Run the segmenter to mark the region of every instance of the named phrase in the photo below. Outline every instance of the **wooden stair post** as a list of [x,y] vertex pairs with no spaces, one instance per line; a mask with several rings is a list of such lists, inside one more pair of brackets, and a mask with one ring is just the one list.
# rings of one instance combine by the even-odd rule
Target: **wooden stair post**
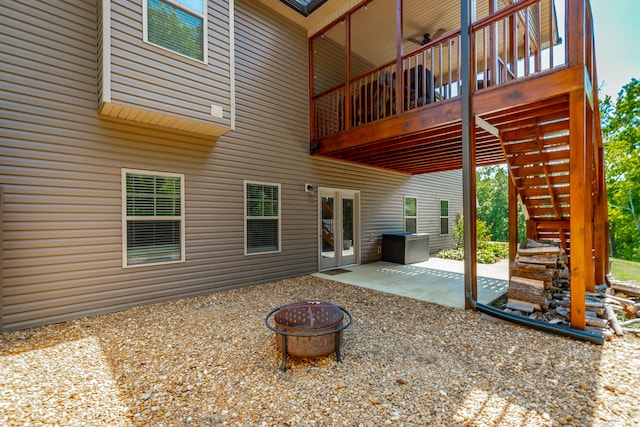
[[585,143],[585,128],[586,104],[584,91],[581,89],[570,93],[570,148],[571,152],[570,161],[571,169],[570,182],[570,265],[571,279],[570,296],[571,300],[570,309],[570,323],[573,328],[584,330],[586,326],[586,289],[595,288],[592,255],[592,213],[591,190],[591,164],[588,154],[591,143]]
[[[508,183],[508,228],[509,250],[509,265],[512,265],[515,259],[517,253],[518,235],[518,228],[517,224],[518,216],[518,212],[517,205],[518,201],[517,190],[512,178],[509,174]],[[511,279],[511,267],[509,270],[509,279]]]

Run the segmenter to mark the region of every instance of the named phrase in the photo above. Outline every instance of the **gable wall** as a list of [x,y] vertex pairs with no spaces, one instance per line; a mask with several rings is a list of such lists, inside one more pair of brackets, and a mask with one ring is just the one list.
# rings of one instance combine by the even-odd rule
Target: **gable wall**
[[[245,0],[236,1],[236,75],[237,129],[217,139],[100,118],[97,113],[98,77],[96,2],[88,0],[67,3],[45,0],[37,2],[9,2],[0,17],[0,76],[3,89],[0,93],[0,182],[4,194],[2,207],[2,328],[19,329],[161,301],[276,280],[318,271],[317,199],[304,192],[304,184],[310,182],[320,186],[360,190],[362,202],[362,262],[376,261],[380,233],[402,229],[402,194],[419,196],[419,232],[438,233],[437,199],[445,195],[451,200],[451,214],[461,210],[460,172],[414,177],[310,157],[308,153],[307,33],[256,2]],[[122,269],[121,167],[185,174],[186,234],[186,263]],[[282,252],[277,254],[243,256],[243,183],[244,179],[282,184]],[[432,235],[432,250],[451,244],[451,238]]]

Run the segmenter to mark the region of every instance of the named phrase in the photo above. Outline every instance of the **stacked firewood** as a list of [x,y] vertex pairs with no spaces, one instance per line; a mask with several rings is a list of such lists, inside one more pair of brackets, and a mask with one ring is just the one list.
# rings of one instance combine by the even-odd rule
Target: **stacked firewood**
[[507,298],[507,308],[526,313],[542,312],[546,310],[552,297],[551,292],[555,290],[569,289],[569,276],[564,251],[557,245],[529,240],[525,246],[519,249],[514,261],[511,266],[511,278],[508,289]]
[[[554,324],[569,326],[570,312],[570,279],[566,256],[562,248],[552,243],[529,240],[525,246],[519,249],[515,259],[511,266],[511,276],[507,294],[506,311]],[[597,285],[595,291],[586,293],[586,318],[587,330],[604,336],[610,339],[614,334],[621,335],[625,332],[640,332],[640,328],[631,328],[632,325],[640,324],[640,286],[633,283],[621,282],[608,277],[608,283]]]

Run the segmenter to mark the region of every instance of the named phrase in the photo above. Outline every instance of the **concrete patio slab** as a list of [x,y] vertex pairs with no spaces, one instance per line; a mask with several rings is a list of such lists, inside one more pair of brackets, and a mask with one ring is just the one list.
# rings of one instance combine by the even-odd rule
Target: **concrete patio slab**
[[[383,261],[367,264],[345,267],[334,272],[330,271],[319,272],[313,275],[336,281],[431,302],[457,308],[464,308],[464,262],[435,258],[431,258],[427,261],[413,264],[402,265]],[[478,264],[478,301],[487,304],[507,292],[508,282],[508,260],[502,260],[494,265]]]

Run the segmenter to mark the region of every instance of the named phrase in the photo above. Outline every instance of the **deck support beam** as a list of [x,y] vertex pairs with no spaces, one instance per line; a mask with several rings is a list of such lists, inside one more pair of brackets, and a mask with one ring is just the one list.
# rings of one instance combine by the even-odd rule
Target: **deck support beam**
[[609,273],[608,236],[608,214],[607,209],[608,205],[605,176],[603,147],[599,147],[597,155],[598,157],[596,174],[597,173],[598,190],[594,209],[594,247],[595,269],[595,280],[596,284],[605,284],[605,276]]
[[[592,137],[592,123],[593,115],[585,92],[589,85],[582,76],[580,88],[570,93],[570,133],[569,137],[570,147],[570,258],[571,281],[570,294],[570,323],[573,328],[584,330],[586,326],[586,290],[595,290],[595,275],[593,258],[594,204],[592,197],[593,159],[594,153]],[[586,48],[584,39],[586,30],[586,1],[566,1],[568,21],[567,26],[573,30],[568,33],[567,48],[569,66],[586,67]]]
[[592,169],[592,142],[586,140],[587,133],[586,128],[587,106],[583,90],[571,92],[570,99],[570,232],[571,245],[570,256],[571,283],[570,288],[570,323],[573,328],[584,330],[586,325],[586,290],[595,289],[592,251],[593,245],[593,220],[592,216],[593,206],[591,195]]
[[[511,266],[515,260],[517,252],[518,234],[518,205],[517,188],[511,176],[509,176],[508,181],[508,228],[509,250],[509,266]],[[511,280],[511,267],[509,267],[509,280]]]
[[462,135],[463,220],[464,232],[464,271],[465,309],[473,309],[477,299],[477,271],[476,258],[477,246],[476,235],[476,195],[475,156],[476,152],[475,141],[475,121],[472,114],[471,73],[471,7],[470,0],[461,0],[461,69],[462,91],[461,101]]

